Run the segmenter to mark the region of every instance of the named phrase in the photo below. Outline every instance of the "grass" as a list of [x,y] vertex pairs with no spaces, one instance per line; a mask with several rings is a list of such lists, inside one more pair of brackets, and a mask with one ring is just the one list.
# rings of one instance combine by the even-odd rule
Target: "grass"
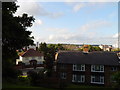
[[[36,86],[30,86],[28,82],[26,82],[27,80],[27,78],[25,78],[21,77],[20,81],[10,80],[8,81],[10,82],[6,82],[6,81],[2,84],[3,86],[3,90],[7,90],[6,89],[10,90],[11,88],[11,90],[16,89],[14,90],[19,89],[21,90],[26,89],[31,89],[38,90],[36,89],[43,90],[55,90],[57,89],[49,88],[42,87]],[[81,85],[71,84],[69,85],[63,89],[66,90],[71,90],[69,89],[73,90],[76,89],[74,90],[78,89],[83,90],[83,89],[88,90],[95,90],[93,89],[98,90],[115,90],[115,88],[105,87],[99,86],[95,86]]]
[[101,90],[115,90],[115,88],[108,87],[96,86],[92,86],[82,85],[78,85],[72,84],[70,85],[69,85],[65,88],[68,89],[83,89],[94,90],[92,89]]
[[15,86],[15,84],[7,83],[2,85],[4,86],[2,88],[4,89],[2,90],[6,89],[4,90],[8,89],[12,89],[10,90],[15,89],[15,90],[18,89],[22,89],[20,90],[25,89],[32,89],[37,90],[35,89],[44,90],[54,90],[54,89],[42,87],[33,86],[21,85],[16,84]]
[[10,82],[9,80],[9,82],[5,81],[2,83],[2,90],[8,90],[6,89],[11,90],[9,89],[13,90],[12,89],[18,90],[17,89],[23,90],[24,89],[32,89],[37,90],[35,89],[44,90],[53,90],[55,89],[42,87],[36,86],[31,86],[27,83],[23,81],[20,81],[18,82],[14,80]]

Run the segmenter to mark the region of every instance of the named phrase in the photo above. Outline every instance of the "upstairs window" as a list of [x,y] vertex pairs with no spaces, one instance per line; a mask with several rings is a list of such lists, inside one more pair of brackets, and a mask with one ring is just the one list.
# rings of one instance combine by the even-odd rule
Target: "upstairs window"
[[111,71],[117,71],[117,67],[111,67]]
[[85,71],[85,65],[83,64],[73,64],[73,71]]
[[60,69],[65,69],[66,65],[64,64],[60,64]]
[[91,65],[91,72],[104,72],[104,65]]

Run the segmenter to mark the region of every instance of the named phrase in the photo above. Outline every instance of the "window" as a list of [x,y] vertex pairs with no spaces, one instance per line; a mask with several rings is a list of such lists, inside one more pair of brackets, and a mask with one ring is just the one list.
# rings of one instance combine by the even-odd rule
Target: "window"
[[117,67],[111,67],[111,71],[117,71]]
[[43,61],[38,61],[37,65],[38,64],[43,64]]
[[36,59],[34,58],[36,57],[31,57],[32,60]]
[[91,72],[104,72],[104,66],[102,65],[91,65]]
[[24,64],[28,65],[31,63],[27,62]]
[[66,73],[64,72],[62,73],[60,73],[60,78],[62,79],[66,79]]
[[38,57],[38,60],[42,59],[40,58],[42,57]]
[[60,69],[65,69],[65,64],[60,64]]
[[29,60],[29,57],[25,57],[25,60]]
[[91,76],[91,83],[100,84],[104,84],[104,76]]
[[79,75],[73,74],[72,82],[77,82],[84,83],[85,81],[85,75]]
[[73,64],[73,71],[85,71],[85,65],[83,64]]

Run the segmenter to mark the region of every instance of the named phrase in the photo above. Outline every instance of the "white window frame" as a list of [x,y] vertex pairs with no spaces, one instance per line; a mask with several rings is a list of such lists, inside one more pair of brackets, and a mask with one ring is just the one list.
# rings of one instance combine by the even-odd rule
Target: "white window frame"
[[[73,71],[85,71],[85,64],[73,64]],[[80,69],[78,69],[78,65],[80,65]]]
[[[91,65],[91,72],[104,72],[104,65]],[[99,68],[99,70],[95,70],[98,66]]]
[[104,84],[104,76],[99,76],[100,79],[100,82],[96,81],[98,82],[92,80],[95,79],[97,76],[98,78],[98,76],[92,75],[91,78],[91,83],[98,84]]
[[62,79],[66,79],[66,75],[68,75],[64,72],[60,73],[60,78]]
[[[81,75],[73,74],[72,81],[72,82],[83,83],[85,82],[85,75]],[[80,77],[80,80],[78,80],[78,77]]]

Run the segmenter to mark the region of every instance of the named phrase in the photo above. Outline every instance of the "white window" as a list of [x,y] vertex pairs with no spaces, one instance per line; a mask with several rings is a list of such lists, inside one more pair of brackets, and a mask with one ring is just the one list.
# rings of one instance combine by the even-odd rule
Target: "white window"
[[111,67],[111,71],[117,71],[117,67]]
[[36,57],[31,57],[31,60],[34,60],[35,58]]
[[73,64],[73,71],[85,71],[85,65],[83,64]]
[[77,82],[84,83],[85,81],[85,75],[81,75],[73,74],[72,82]]
[[60,78],[62,79],[66,79],[66,73],[64,72],[62,73],[60,73]]
[[104,84],[104,76],[97,76],[93,75],[95,76],[91,76],[91,83],[100,84]]
[[91,65],[91,72],[104,72],[104,65]]

